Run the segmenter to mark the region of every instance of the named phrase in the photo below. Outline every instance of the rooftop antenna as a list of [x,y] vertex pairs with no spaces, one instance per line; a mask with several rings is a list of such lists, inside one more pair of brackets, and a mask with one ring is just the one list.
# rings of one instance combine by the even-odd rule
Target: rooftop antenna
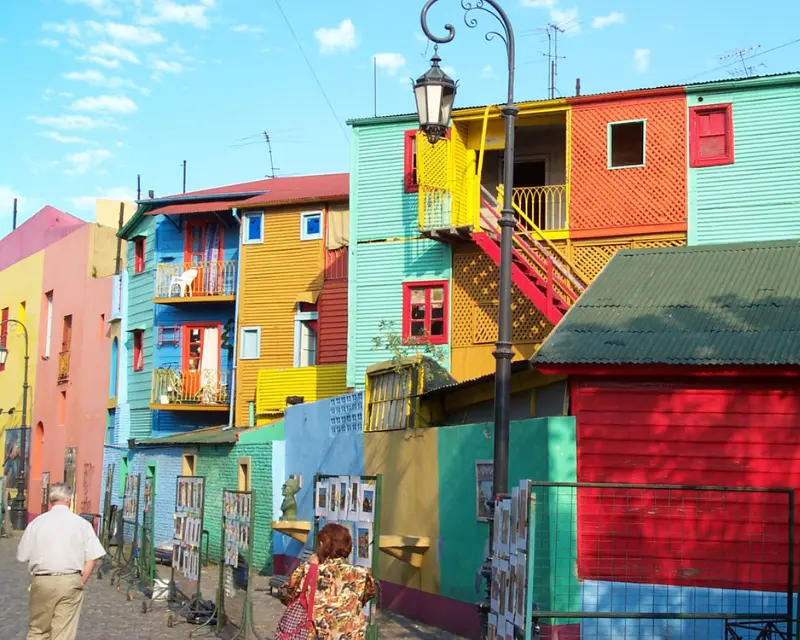
[[[730,70],[730,74],[736,76],[741,76],[750,77],[755,74],[756,67],[748,66],[747,61],[749,55],[760,48],[760,44],[753,46],[736,50],[719,58],[720,62],[727,62],[731,60],[735,61],[737,65],[734,69]],[[741,63],[741,67],[737,66]]]
[[141,175],[137,173],[137,200],[141,200]]
[[185,159],[183,162],[183,191],[184,195],[186,193],[187,175],[187,162]]
[[12,231],[16,229],[17,225],[18,205],[18,199],[14,197],[13,204],[13,210],[12,227]]
[[266,177],[273,179],[276,177],[274,163],[273,158],[273,154],[270,135],[267,131],[263,131],[263,135],[268,148],[270,163],[270,174]]
[[558,25],[550,22],[545,28],[548,40],[548,50],[547,54],[543,54],[548,60],[548,99],[555,99],[557,91],[558,59],[563,59],[566,57],[558,55],[558,37],[559,33],[563,33],[567,30]]

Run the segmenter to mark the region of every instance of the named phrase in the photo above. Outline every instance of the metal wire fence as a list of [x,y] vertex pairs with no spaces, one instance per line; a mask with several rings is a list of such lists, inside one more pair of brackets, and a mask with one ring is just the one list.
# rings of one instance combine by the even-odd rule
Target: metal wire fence
[[793,592],[796,579],[793,553],[795,517],[794,491],[790,489],[577,483],[532,483],[532,494],[537,498],[529,519],[533,541],[533,581],[534,617],[541,627],[541,638],[570,637],[577,633],[582,640],[613,638],[631,639],[680,638],[690,639],[791,638],[796,608]]

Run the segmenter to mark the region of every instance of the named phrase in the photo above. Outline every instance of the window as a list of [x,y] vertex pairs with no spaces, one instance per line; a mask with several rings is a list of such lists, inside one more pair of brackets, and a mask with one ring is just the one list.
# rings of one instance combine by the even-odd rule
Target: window
[[45,358],[49,358],[50,356],[52,333],[53,309],[53,291],[52,291],[46,293],[47,315],[46,336],[45,353]]
[[732,104],[721,104],[712,106],[694,107],[690,108],[690,167],[702,167],[732,164],[734,160],[732,109]]
[[239,458],[238,463],[238,491],[251,491],[250,457],[246,458]]
[[110,375],[109,382],[109,398],[116,398],[118,391],[119,342],[117,337],[114,337],[112,342],[111,355]]
[[58,401],[58,415],[57,422],[58,426],[64,426],[66,417],[67,403],[67,391],[63,389],[60,393]]
[[301,367],[312,366],[316,365],[317,339],[317,322],[318,316],[317,312],[298,312],[295,317],[294,367]]
[[102,342],[105,337],[105,314],[100,314],[98,326],[98,340]]
[[135,330],[133,333],[133,371],[143,371],[144,367],[144,332],[141,330]]
[[129,465],[128,456],[121,456],[120,463],[119,490],[119,495],[120,497],[124,496],[125,490],[126,481],[129,469]]
[[405,131],[404,146],[404,189],[406,193],[418,192],[417,157],[417,136],[418,130]]
[[643,119],[635,121],[608,123],[608,165],[610,169],[618,168],[641,167],[645,165],[646,123]]
[[115,410],[111,409],[107,413],[105,440],[105,445],[110,445],[115,444]]
[[263,214],[259,212],[245,215],[245,218],[243,228],[243,244],[257,244],[263,242]]
[[72,315],[71,314],[63,316],[62,333],[62,338],[61,353],[70,352],[72,331]]
[[435,344],[446,344],[448,337],[448,289],[446,280],[435,282],[422,282],[404,283],[403,296],[403,339],[425,341]]
[[144,272],[145,268],[145,238],[141,237],[134,239],[134,273],[137,274]]
[[[3,308],[0,314],[0,347],[5,348],[7,347],[8,330],[9,308]],[[0,371],[5,370],[5,363],[0,364]]]
[[242,327],[240,341],[241,341],[240,352],[240,359],[245,360],[260,359],[260,347],[261,331],[260,327]]
[[322,212],[305,212],[301,214],[301,240],[317,240],[322,238]]
[[183,454],[182,459],[182,475],[189,476],[194,476],[196,468],[196,456],[193,454]]

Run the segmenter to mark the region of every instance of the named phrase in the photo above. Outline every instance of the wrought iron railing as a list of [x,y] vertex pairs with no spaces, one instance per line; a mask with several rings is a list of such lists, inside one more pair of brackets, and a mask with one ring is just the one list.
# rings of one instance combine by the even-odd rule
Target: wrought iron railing
[[64,382],[69,379],[70,367],[70,350],[66,350],[59,353],[58,360],[58,374],[57,378],[58,382]]
[[211,261],[207,262],[180,262],[164,263],[157,265],[156,284],[156,298],[176,298],[230,296],[235,295],[237,275],[237,261]]
[[230,371],[209,369],[194,371],[165,368],[153,370],[151,398],[151,404],[164,405],[193,405],[206,406],[229,405]]
[[[567,216],[567,206],[568,196],[567,185],[548,185],[533,187],[514,187],[513,192],[513,203],[530,218],[541,231],[559,231],[568,229]],[[524,219],[519,221],[524,224]]]

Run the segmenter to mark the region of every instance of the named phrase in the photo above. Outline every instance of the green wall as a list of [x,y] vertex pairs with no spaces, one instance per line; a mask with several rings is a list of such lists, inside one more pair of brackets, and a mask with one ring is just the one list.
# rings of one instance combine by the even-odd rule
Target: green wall
[[238,458],[250,457],[251,486],[256,496],[255,530],[254,539],[254,572],[271,572],[272,564],[271,530],[270,525],[272,517],[272,447],[270,442],[256,442],[233,445],[201,446],[197,447],[197,475],[206,477],[206,492],[204,526],[209,532],[209,552],[211,560],[218,562],[220,555],[221,537],[222,493],[224,489],[234,490],[238,489]]
[[[475,461],[493,458],[493,445],[492,423],[438,428],[438,443],[440,541],[439,552],[442,596],[473,603],[477,596],[475,589],[476,571],[483,561],[488,537],[488,524],[476,521],[476,496]],[[577,604],[580,593],[575,573],[576,531],[576,517],[574,491],[554,488],[539,492],[536,533],[534,598],[540,609],[555,607],[565,610]],[[559,482],[576,482],[575,420],[571,417],[554,417],[511,422],[509,485],[513,486],[523,480]]]

